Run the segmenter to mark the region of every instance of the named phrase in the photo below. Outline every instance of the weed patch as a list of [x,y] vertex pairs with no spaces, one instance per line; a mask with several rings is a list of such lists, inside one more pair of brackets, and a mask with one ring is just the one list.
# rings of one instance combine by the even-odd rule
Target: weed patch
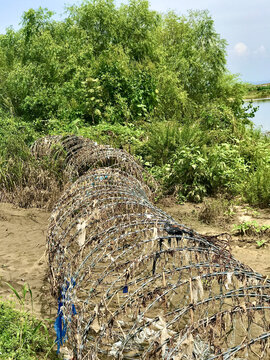
[[259,237],[265,236],[270,238],[270,226],[268,225],[261,225],[261,226],[255,221],[248,221],[246,222],[242,222],[242,223],[238,225],[234,225],[233,231],[234,231],[236,235],[240,235],[244,236],[245,235]]
[[46,324],[41,320],[35,318],[25,310],[25,306],[28,301],[30,301],[33,309],[33,303],[32,292],[28,285],[25,284],[19,292],[9,284],[6,283],[13,293],[20,307],[20,310],[15,309],[15,305],[11,302],[0,301],[0,356],[1,360],[23,360],[46,359],[57,359],[56,353],[52,350],[54,346],[54,341],[50,338]]
[[221,198],[211,199],[205,199],[203,203],[203,205],[198,214],[198,219],[204,223],[209,224],[222,224],[230,222],[233,220],[235,213],[234,207],[231,201],[220,197]]
[[50,209],[58,198],[63,188],[69,177],[68,171],[65,167],[65,154],[57,149],[55,149],[55,153],[43,157],[39,159],[34,158],[27,143],[27,132],[19,134],[19,129],[11,122],[6,124],[6,128],[1,130],[3,137],[0,142],[0,201],[4,201],[11,202],[22,207],[42,207]]

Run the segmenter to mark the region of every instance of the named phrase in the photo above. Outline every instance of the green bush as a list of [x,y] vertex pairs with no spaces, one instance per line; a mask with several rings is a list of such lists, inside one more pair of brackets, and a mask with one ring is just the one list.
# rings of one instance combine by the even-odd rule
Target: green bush
[[179,195],[181,199],[186,198],[193,201],[201,201],[205,195],[214,195],[220,192],[227,192],[231,194],[235,194],[239,193],[239,183],[241,183],[247,174],[248,168],[240,154],[236,146],[225,143],[226,144],[215,145],[211,147],[204,146],[180,146],[178,150],[172,159],[172,171],[169,180],[170,186],[177,185],[179,189]]

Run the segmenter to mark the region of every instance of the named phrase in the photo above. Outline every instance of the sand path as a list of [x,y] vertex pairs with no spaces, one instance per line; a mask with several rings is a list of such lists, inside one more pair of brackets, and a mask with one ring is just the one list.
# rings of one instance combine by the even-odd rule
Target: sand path
[[[22,209],[8,203],[0,203],[0,296],[4,299],[14,298],[11,291],[4,282],[8,282],[20,293],[24,283],[28,283],[33,293],[34,305],[34,313],[38,316],[43,318],[54,317],[57,309],[57,305],[54,299],[50,296],[49,285],[47,279],[47,272],[48,266],[45,252],[46,248],[46,234],[50,213],[39,209]],[[29,307],[31,302],[28,302]]]

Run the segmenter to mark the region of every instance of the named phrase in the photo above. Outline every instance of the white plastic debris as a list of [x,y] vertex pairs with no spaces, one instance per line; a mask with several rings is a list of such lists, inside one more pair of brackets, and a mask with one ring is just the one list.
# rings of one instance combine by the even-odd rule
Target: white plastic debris
[[86,224],[85,220],[81,219],[79,219],[79,223],[77,225],[77,230],[80,231],[79,235],[77,240],[80,247],[82,247],[84,245],[86,237]]

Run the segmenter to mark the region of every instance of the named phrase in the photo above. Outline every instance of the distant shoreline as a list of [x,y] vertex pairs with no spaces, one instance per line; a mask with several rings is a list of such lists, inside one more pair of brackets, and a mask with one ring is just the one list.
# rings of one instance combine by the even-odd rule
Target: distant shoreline
[[266,100],[270,98],[270,83],[264,83],[262,84],[255,85],[249,84],[247,85],[246,92],[244,99],[245,101],[258,100],[262,100],[266,99]]
[[270,100],[270,99],[269,95],[268,97],[254,98],[244,98],[244,101],[259,101]]

